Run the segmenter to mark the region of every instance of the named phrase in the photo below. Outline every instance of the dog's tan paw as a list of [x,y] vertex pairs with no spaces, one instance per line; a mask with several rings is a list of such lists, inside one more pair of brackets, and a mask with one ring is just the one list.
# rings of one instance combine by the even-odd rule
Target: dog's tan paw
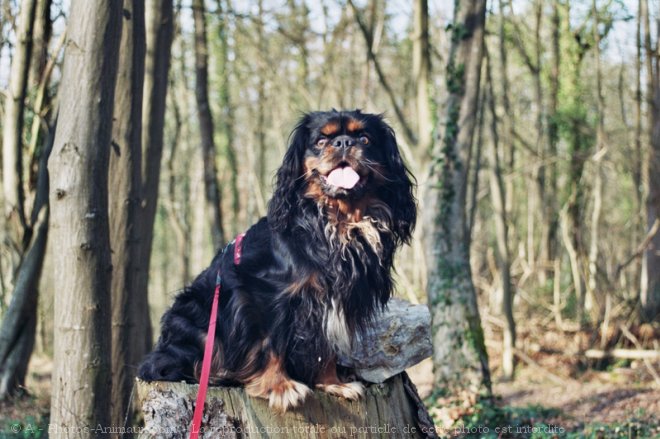
[[357,400],[363,397],[365,392],[365,387],[360,382],[354,381],[355,382],[336,384],[317,384],[316,387],[320,390],[335,396],[338,396],[350,400]]
[[270,390],[268,397],[269,407],[279,412],[283,413],[292,408],[300,406],[308,395],[312,393],[310,388],[304,384],[293,380],[287,380],[280,383]]

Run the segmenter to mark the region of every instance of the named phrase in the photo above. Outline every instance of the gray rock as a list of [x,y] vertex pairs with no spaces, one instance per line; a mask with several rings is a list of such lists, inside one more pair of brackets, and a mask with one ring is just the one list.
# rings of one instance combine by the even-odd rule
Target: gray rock
[[366,382],[380,383],[431,356],[432,352],[430,313],[427,305],[414,305],[406,301],[398,299],[391,299],[386,308],[375,320],[374,325],[367,330],[364,335],[353,342],[351,358],[340,356],[339,363],[344,366],[354,368],[357,376]]

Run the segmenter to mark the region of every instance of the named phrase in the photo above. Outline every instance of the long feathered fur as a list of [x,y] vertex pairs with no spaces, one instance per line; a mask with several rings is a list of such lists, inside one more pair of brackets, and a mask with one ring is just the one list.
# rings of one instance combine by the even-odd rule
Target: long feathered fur
[[[241,383],[253,389],[257,380],[263,386],[265,371],[281,360],[284,375],[310,386],[323,382],[339,351],[347,351],[354,338],[389,300],[393,289],[391,274],[394,255],[399,245],[410,241],[416,218],[413,178],[405,166],[398,150],[394,133],[380,115],[365,114],[359,111],[340,111],[308,113],[302,118],[290,137],[290,144],[277,175],[275,191],[268,207],[268,215],[248,230],[243,240],[241,262],[236,266],[233,261],[234,243],[217,254],[208,268],[180,293],[161,321],[162,332],[156,347],[140,367],[138,375],[145,380],[196,381],[208,324],[216,273],[221,272],[222,282],[213,376],[217,381]],[[360,188],[335,197],[327,195],[320,170],[309,167],[316,162],[326,167],[328,161],[336,161],[341,167],[350,162],[361,174]],[[368,135],[368,144],[344,151],[320,149],[315,143],[320,131],[329,126],[351,136]],[[350,131],[347,127],[361,127],[361,131]],[[276,385],[271,385],[270,393],[277,393]]]

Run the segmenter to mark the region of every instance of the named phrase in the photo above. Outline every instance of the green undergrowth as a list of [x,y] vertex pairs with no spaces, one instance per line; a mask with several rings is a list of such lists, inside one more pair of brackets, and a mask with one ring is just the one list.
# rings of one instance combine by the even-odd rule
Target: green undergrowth
[[0,424],[0,439],[31,439],[44,438],[48,437],[48,416],[38,416],[28,415],[17,419],[3,419]]
[[[481,438],[485,439],[516,438],[543,439],[563,438],[572,439],[614,439],[627,438],[660,439],[660,422],[633,418],[623,421],[608,424],[595,422],[586,424],[581,424],[572,420],[570,416],[557,409],[534,405],[523,407],[501,406],[496,401],[485,399],[463,410],[463,414],[448,428],[437,427],[438,435],[443,438]],[[432,396],[426,402],[437,426],[442,425],[438,416],[442,408]]]

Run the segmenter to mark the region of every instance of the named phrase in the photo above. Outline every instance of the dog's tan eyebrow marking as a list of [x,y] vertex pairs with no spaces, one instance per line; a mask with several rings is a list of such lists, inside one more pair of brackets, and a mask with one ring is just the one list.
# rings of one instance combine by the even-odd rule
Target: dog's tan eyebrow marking
[[328,136],[334,135],[336,133],[340,130],[340,126],[338,122],[329,122],[320,129],[320,131],[323,135]]
[[360,131],[364,129],[364,125],[361,121],[354,119],[350,119],[347,124],[347,130],[350,132],[356,132]]

